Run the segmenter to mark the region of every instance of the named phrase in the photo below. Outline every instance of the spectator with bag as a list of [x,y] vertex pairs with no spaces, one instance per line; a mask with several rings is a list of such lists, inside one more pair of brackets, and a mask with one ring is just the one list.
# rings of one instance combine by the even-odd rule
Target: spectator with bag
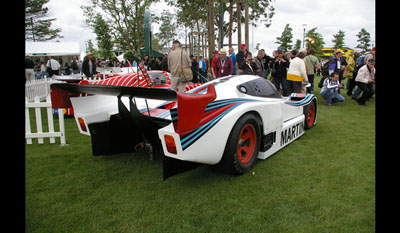
[[[172,50],[168,56],[168,65],[171,75],[171,89],[175,91],[176,91],[178,87],[179,93],[184,93],[185,91],[186,80],[182,80],[185,79],[180,77],[185,77],[185,75],[190,76],[182,71],[189,69],[190,73],[191,71],[191,61],[189,57],[188,53],[181,48],[181,43],[177,40],[173,40]],[[193,77],[192,74],[189,75],[192,77],[188,77],[188,80]]]
[[48,74],[49,72],[49,77],[52,77],[54,74],[59,75],[60,75],[61,72],[60,69],[61,66],[57,60],[55,60],[51,55],[50,58],[47,63],[46,65],[47,69]]
[[314,48],[310,48],[308,51],[308,55],[304,59],[307,65],[307,70],[308,80],[311,85],[311,86],[307,88],[307,92],[310,93],[312,93],[314,88],[314,85],[315,71],[320,68],[320,64],[318,58],[314,56],[315,52],[315,50]]

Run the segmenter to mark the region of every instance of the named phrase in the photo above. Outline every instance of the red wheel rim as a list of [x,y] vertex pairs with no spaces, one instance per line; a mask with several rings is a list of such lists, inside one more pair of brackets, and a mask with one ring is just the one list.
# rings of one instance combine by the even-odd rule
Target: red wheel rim
[[314,102],[312,102],[309,107],[308,110],[307,118],[308,126],[311,127],[313,125],[315,117],[315,111]]
[[252,160],[256,147],[256,131],[253,125],[251,124],[246,124],[241,130],[238,140],[237,145],[237,152],[239,161],[244,165],[248,163]]

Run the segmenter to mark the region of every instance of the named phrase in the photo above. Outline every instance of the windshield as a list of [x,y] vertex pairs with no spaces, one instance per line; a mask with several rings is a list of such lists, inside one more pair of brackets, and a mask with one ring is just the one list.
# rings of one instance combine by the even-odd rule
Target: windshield
[[265,79],[260,77],[260,78],[249,81],[238,85],[237,88],[240,92],[248,95],[260,97],[273,98],[282,98],[282,97],[273,84],[269,81]]

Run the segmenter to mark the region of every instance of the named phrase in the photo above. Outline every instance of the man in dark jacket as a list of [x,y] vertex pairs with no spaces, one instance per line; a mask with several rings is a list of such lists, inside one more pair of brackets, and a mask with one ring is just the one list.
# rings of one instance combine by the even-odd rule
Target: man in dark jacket
[[257,64],[255,62],[255,58],[252,57],[252,53],[251,52],[247,52],[246,58],[245,60],[239,68],[243,70],[243,74],[245,74],[256,75],[255,71],[257,68]]
[[82,66],[82,71],[87,77],[91,77],[99,72],[96,71],[96,64],[94,60],[93,59],[92,53],[89,52],[87,55],[87,58],[83,61]]
[[334,56],[330,58],[329,63],[329,74],[331,74],[333,72],[337,72],[339,75],[339,82],[342,83],[343,78],[343,74],[345,69],[347,65],[346,59],[343,56],[344,53],[343,50],[339,49],[338,48],[335,52]]
[[240,45],[240,50],[236,55],[237,70],[237,74],[239,75],[243,74],[243,71],[241,67],[243,67],[244,62],[245,63],[248,51],[247,51],[245,43]]
[[282,84],[282,94],[287,97],[287,87],[286,83],[287,69],[288,68],[290,63],[288,59],[284,56],[283,57],[283,52],[282,48],[278,48],[277,52],[278,56],[273,60],[275,69],[274,79],[275,81],[275,86],[279,91],[280,89],[280,84]]

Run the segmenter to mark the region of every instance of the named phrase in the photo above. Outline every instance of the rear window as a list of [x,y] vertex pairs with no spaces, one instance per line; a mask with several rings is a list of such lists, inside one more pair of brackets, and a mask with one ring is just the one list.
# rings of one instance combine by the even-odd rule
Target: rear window
[[238,85],[237,88],[240,92],[248,95],[260,97],[273,98],[282,98],[282,97],[273,84],[269,81],[265,79],[260,77],[260,78],[249,81]]

